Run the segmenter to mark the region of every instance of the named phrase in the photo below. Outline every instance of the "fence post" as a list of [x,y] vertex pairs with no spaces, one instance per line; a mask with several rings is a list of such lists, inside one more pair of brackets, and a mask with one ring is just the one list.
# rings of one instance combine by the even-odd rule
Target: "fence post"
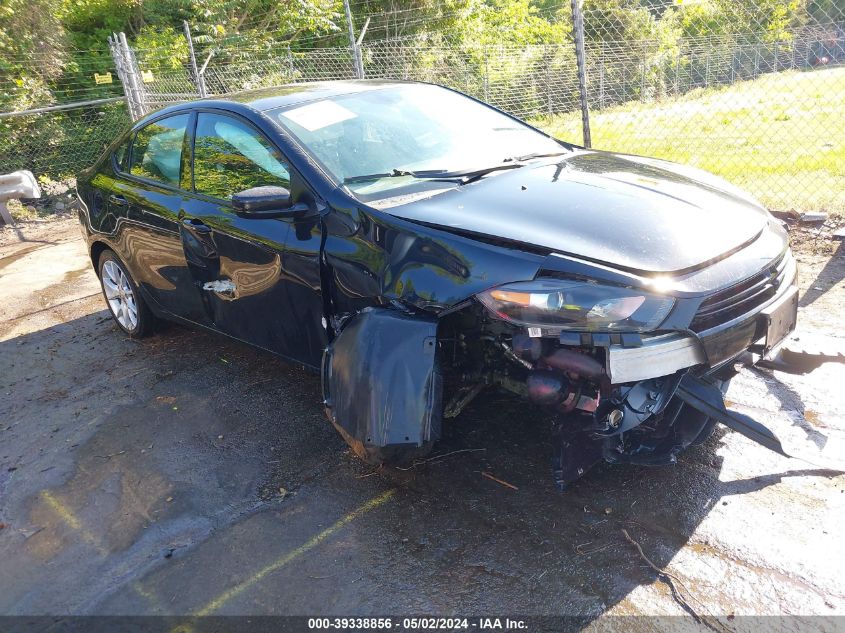
[[682,55],[679,47],[676,59],[675,73],[674,92],[676,96],[681,93],[680,82],[680,77],[682,61]]
[[360,79],[364,79],[363,66],[363,62],[360,53],[360,49],[355,40],[354,31],[350,6],[348,0],[344,0],[344,9],[347,23],[350,48],[352,55],[353,67],[356,78]]
[[582,0],[571,0],[572,10],[573,28],[577,66],[583,135],[583,142],[586,149],[591,147],[591,136],[586,78],[584,32],[584,24],[581,9]]
[[641,81],[640,102],[645,100],[646,69],[647,49],[647,45],[644,41],[642,48],[641,63],[642,64]]
[[604,109],[605,107],[605,49],[604,51],[605,44],[602,42],[599,73],[599,109]]
[[188,44],[190,65],[192,77],[198,93],[201,98],[207,97],[207,92],[205,86],[204,75],[201,75],[198,70],[191,33],[189,25],[187,21],[183,21],[183,26],[186,39]]
[[484,101],[489,103],[489,70],[488,59],[487,44],[483,45],[484,67],[483,87],[484,95]]
[[134,105],[127,89],[127,82],[124,75],[122,59],[117,49],[115,41],[110,34],[107,38],[109,48],[115,67],[116,73],[123,89],[124,97],[126,101],[127,109],[131,120],[134,121],[136,119],[134,111]]
[[122,85],[127,104],[128,113],[132,121],[135,121],[143,115],[143,110],[142,105],[139,101],[137,91],[134,83],[132,65],[123,46],[122,42],[117,33],[112,34],[114,35],[108,37],[108,42],[117,73]]
[[137,119],[146,114],[146,101],[139,70],[134,55],[128,45],[125,33],[121,32],[117,35],[118,41],[118,47],[121,51],[124,61],[130,90],[136,105]]

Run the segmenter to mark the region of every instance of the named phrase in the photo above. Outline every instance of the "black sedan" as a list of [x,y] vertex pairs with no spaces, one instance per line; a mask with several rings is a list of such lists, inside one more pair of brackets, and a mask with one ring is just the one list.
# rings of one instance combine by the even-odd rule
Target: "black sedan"
[[407,461],[424,454],[441,435],[442,419],[456,416],[481,390],[504,388],[559,413],[554,439],[554,475],[562,487],[599,460],[645,464],[672,464],[681,450],[708,437],[718,420],[777,450],[777,440],[763,426],[725,410],[722,393],[739,359],[769,354],[794,326],[797,311],[796,268],[782,225],[748,195],[706,172],[654,159],[589,150],[558,140],[494,108],[446,88],[418,83],[360,81],[295,85],[172,106],[141,119],[78,178],[80,219],[108,306],[119,326],[132,338],[150,334],[159,318],[216,331],[321,372],[328,418],[359,456],[374,463]]

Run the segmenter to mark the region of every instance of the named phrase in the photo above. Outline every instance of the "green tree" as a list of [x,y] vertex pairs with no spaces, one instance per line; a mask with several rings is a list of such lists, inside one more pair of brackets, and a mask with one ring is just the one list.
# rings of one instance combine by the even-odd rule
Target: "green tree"
[[61,76],[66,56],[67,41],[59,20],[59,0],[3,0],[0,4],[0,104],[7,108],[12,104],[19,110],[37,103],[50,104],[53,100],[49,92],[49,83]]
[[[727,38],[738,36],[756,35],[763,41],[771,42],[791,39],[791,29],[801,23],[807,14],[804,0],[699,0],[698,2],[680,3],[679,8],[683,33],[687,36],[720,36]],[[838,2],[842,0],[827,0],[831,2]]]

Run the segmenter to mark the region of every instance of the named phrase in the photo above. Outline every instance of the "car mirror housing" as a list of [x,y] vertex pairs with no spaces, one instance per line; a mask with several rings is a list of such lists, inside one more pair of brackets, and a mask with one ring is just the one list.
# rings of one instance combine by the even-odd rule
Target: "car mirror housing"
[[236,213],[243,218],[258,219],[265,219],[291,217],[309,211],[309,205],[301,203],[293,204],[289,190],[278,186],[259,186],[242,191],[233,195],[232,200],[233,207]]

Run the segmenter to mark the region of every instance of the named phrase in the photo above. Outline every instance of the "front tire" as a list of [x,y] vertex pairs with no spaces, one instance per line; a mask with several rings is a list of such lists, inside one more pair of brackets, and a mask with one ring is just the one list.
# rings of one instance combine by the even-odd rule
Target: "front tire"
[[104,250],[100,257],[97,268],[104,297],[111,314],[118,326],[131,338],[141,338],[150,334],[153,330],[155,318],[140,294],[137,286],[124,265],[112,250]]

